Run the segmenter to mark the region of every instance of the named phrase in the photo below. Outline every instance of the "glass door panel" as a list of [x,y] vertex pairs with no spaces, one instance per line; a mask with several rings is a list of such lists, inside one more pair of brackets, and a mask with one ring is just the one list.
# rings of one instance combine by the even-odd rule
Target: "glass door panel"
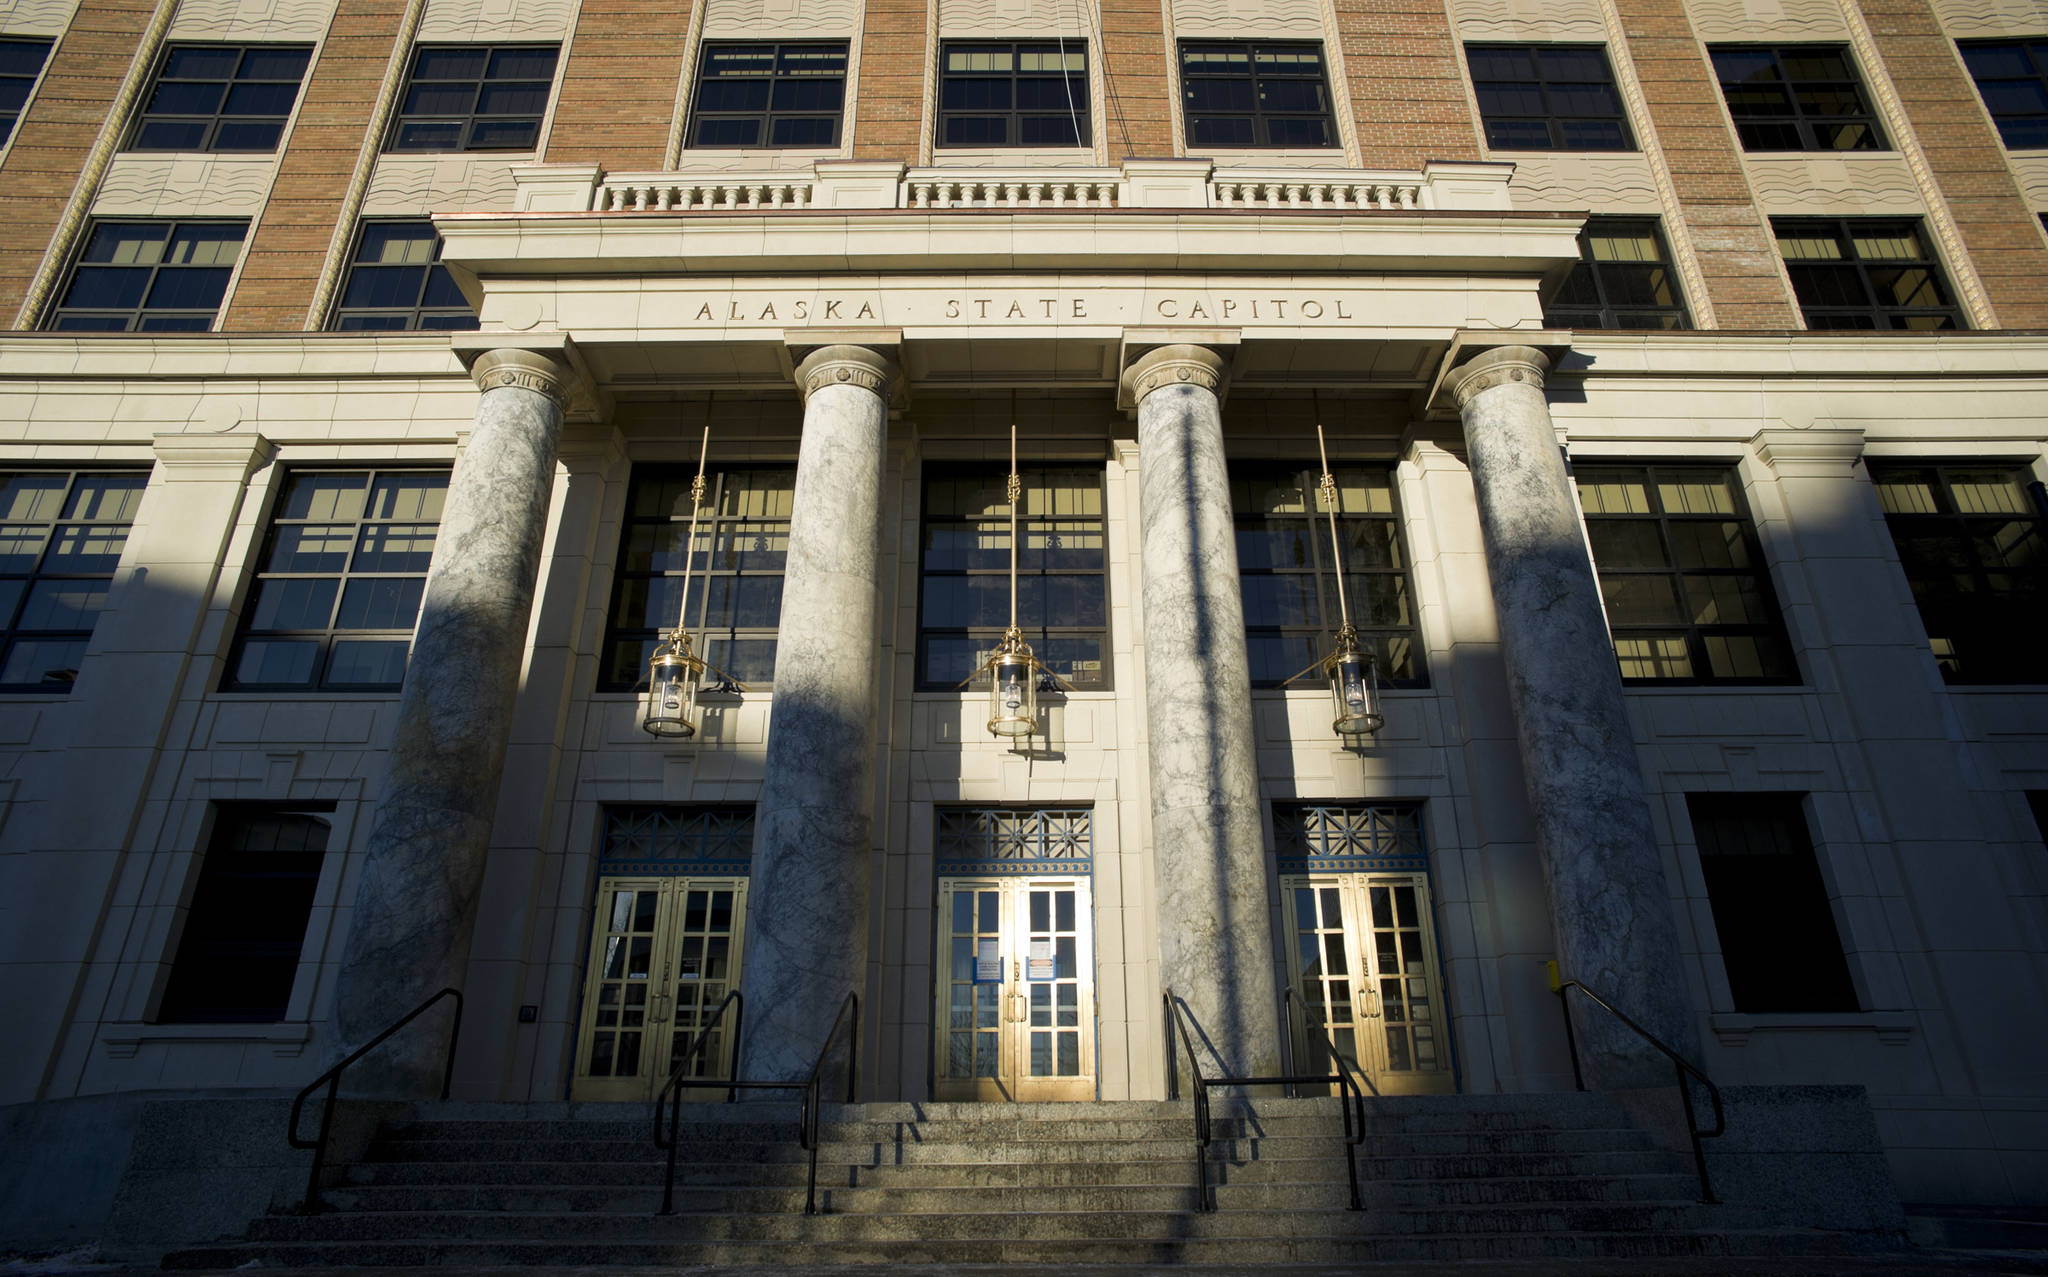
[[935,1090],[939,1099],[1022,1100],[1091,1099],[1095,1092],[1094,1035],[1090,899],[1086,879],[942,880],[940,884],[940,979],[937,997]]

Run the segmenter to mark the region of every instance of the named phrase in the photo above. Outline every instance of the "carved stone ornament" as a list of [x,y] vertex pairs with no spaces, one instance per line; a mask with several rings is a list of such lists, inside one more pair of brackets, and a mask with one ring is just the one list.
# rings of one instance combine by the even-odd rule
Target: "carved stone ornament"
[[1130,404],[1138,404],[1154,390],[1179,385],[1194,386],[1216,394],[1224,382],[1225,368],[1223,358],[1210,348],[1189,344],[1176,344],[1157,348],[1141,356],[1124,375]]
[[897,371],[889,359],[875,350],[862,346],[843,344],[821,347],[807,356],[795,371],[795,379],[802,399],[806,401],[818,390],[831,385],[850,385],[886,398]]
[[566,406],[568,370],[558,362],[538,352],[514,348],[501,348],[488,351],[478,357],[471,368],[472,376],[479,389],[486,392],[503,388],[518,388],[545,395],[561,407]]
[[1488,349],[1448,375],[1446,383],[1461,410],[1481,392],[1501,386],[1520,383],[1529,385],[1540,394],[1543,390],[1550,361],[1541,350],[1525,346],[1505,346]]

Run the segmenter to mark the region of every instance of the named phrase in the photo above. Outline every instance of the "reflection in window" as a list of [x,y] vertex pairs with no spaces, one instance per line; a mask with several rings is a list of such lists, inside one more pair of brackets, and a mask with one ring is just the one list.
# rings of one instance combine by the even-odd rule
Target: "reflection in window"
[[1750,151],[1824,151],[1885,149],[1885,142],[1862,90],[1857,70],[1844,46],[1796,45],[1777,48],[1736,46],[1714,48],[1710,55],[1743,149]]
[[0,147],[4,147],[10,138],[40,73],[52,43],[45,39],[0,38]]
[[100,222],[93,225],[49,326],[56,331],[127,332],[205,332],[212,328],[244,239],[246,222]]
[[307,46],[263,46],[173,45],[167,52],[130,148],[138,151],[235,152],[268,153],[274,151],[295,102],[311,51]]
[[1545,309],[1545,324],[1561,327],[1621,329],[1681,329],[1689,327],[1688,316],[1655,218],[1591,217],[1578,235],[1581,259]]
[[365,221],[342,288],[333,326],[337,331],[475,330],[479,319],[440,261],[442,243],[430,222]]
[[937,145],[969,147],[1076,147],[1090,142],[1086,41],[947,45],[943,50]]
[[0,634],[0,690],[68,692],[78,673],[147,482],[146,473],[17,472],[0,473],[0,619],[7,627]]
[[397,152],[451,152],[473,150],[530,150],[536,146],[551,91],[558,53],[557,46],[497,47],[466,44],[462,46],[421,46],[417,51],[387,149]]
[[1187,139],[1189,147],[1240,148],[1327,148],[1339,145],[1320,44],[1303,44],[1189,42],[1180,47]]
[[1963,326],[1939,264],[1916,221],[1857,219],[1773,219],[1772,225],[1806,324],[1811,329],[1920,330],[1956,329]]
[[689,134],[691,147],[703,148],[833,148],[839,145],[848,47],[844,41],[810,44],[705,45]]
[[1467,56],[1489,147],[1495,150],[1572,151],[1576,150],[1634,150],[1624,111],[1602,45],[1467,45]]
[[2048,149],[2048,38],[2022,41],[1963,42],[1958,47],[2007,149]]

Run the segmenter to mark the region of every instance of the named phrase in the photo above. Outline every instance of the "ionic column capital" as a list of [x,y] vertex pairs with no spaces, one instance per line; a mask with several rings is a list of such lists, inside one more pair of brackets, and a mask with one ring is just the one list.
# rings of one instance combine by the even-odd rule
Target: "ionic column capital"
[[1447,375],[1444,384],[1461,410],[1479,393],[1503,385],[1518,383],[1528,384],[1540,393],[1544,389],[1545,377],[1551,366],[1550,359],[1543,351],[1531,346],[1502,346],[1488,349]]
[[869,347],[850,344],[836,344],[822,347],[810,353],[795,370],[794,378],[801,398],[805,403],[817,391],[831,385],[851,385],[886,398],[897,375],[896,366],[888,357]]
[[1119,397],[1127,407],[1135,409],[1153,391],[1173,386],[1189,385],[1220,394],[1227,377],[1225,360],[1217,352],[1205,346],[1190,344],[1171,344],[1154,349],[1135,360],[1122,376]]
[[469,371],[480,391],[508,388],[524,389],[546,396],[559,407],[566,408],[572,372],[568,365],[547,354],[536,350],[511,347],[501,347],[488,350],[477,356]]

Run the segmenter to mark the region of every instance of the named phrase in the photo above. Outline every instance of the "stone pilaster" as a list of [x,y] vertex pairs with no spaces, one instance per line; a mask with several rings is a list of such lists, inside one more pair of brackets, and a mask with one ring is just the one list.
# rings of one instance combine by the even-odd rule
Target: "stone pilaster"
[[1205,346],[1170,345],[1141,356],[1124,375],[1126,401],[1137,402],[1140,479],[1141,569],[1153,838],[1157,871],[1162,984],[1184,1003],[1198,1028],[1204,1072],[1242,1077],[1280,1072],[1278,989],[1269,911],[1268,864],[1263,845],[1244,622],[1219,400],[1224,361]]
[[[1670,894],[1644,791],[1611,640],[1543,388],[1549,359],[1533,347],[1502,347],[1486,351],[1451,374],[1446,383],[1461,410],[1523,770],[1549,893],[1558,960],[1565,977],[1579,979],[1684,1054],[1696,1056],[1696,1022],[1680,967]],[[1671,1065],[1590,1005],[1575,1000],[1574,1009],[1589,1085],[1608,1087],[1670,1084]]]
[[[478,356],[471,371],[481,391],[470,441],[453,471],[400,702],[398,719],[348,929],[336,997],[337,1047],[352,1049],[440,988],[464,985],[539,563],[563,419],[568,370],[560,358],[537,350],[493,349]],[[424,1025],[386,1044],[378,1085],[398,1092],[438,1089],[444,1037]]]
[[742,982],[746,1003],[743,1068],[748,1077],[801,1080],[807,1074],[847,992],[865,992],[869,952],[868,898],[871,873],[877,665],[876,623],[881,500],[889,389],[896,371],[885,357],[865,347],[835,344],[813,352],[795,371],[805,410],[788,544],[763,783],[757,811]]

